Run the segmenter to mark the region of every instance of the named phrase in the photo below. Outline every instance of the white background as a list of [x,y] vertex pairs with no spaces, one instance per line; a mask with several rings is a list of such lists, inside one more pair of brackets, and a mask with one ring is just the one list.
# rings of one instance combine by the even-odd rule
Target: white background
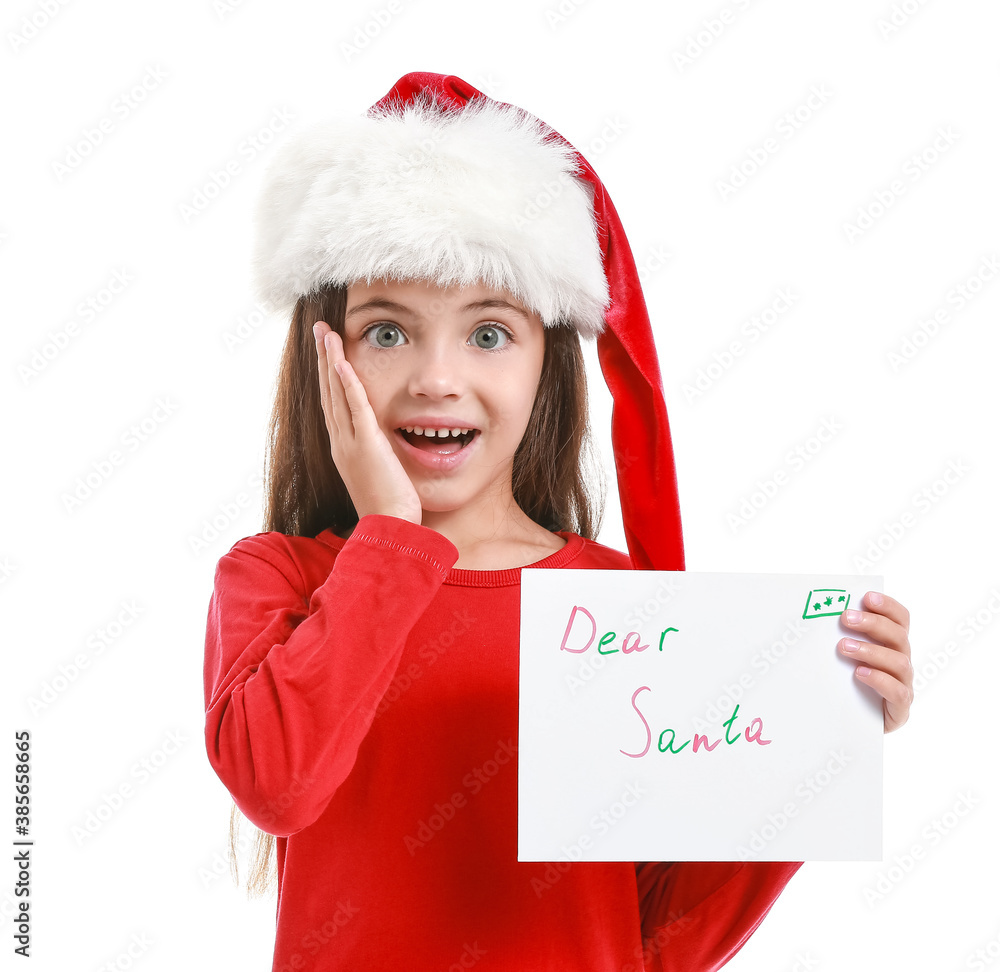
[[[286,132],[337,110],[362,112],[411,69],[453,74],[546,120],[583,151],[603,178],[644,268],[674,437],[690,570],[872,572],[912,611],[915,666],[926,673],[908,726],[885,741],[885,864],[810,864],[801,870],[731,966],[732,970],[975,968],[975,949],[1000,950],[994,878],[1000,865],[993,695],[997,679],[997,329],[1000,286],[995,275],[957,313],[947,295],[999,251],[997,7],[983,0],[707,3],[587,2],[479,4],[438,0],[324,3],[190,0],[154,6],[120,1],[7,3],[0,18],[4,153],[0,193],[5,513],[0,553],[5,665],[2,726],[11,765],[15,727],[34,735],[34,969],[97,969],[132,950],[139,969],[270,968],[274,901],[247,903],[226,877],[209,879],[225,848],[230,801],[204,756],[201,668],[205,618],[215,562],[237,539],[260,530],[258,474],[283,321],[256,317],[248,279],[252,199],[269,151],[240,154],[283,111],[294,116]],[[143,419],[155,430],[72,512],[63,499]],[[942,306],[953,313],[910,362],[894,370],[888,358]],[[797,299],[765,335],[751,342],[740,328],[782,289]],[[125,782],[133,793],[96,834],[80,842],[72,830]],[[725,199],[718,184],[770,136],[781,148]],[[844,229],[896,179],[905,190],[853,243]],[[134,600],[139,617],[99,656],[86,643]],[[89,321],[76,309],[119,272],[132,281]],[[786,140],[776,126],[817,87],[824,101]],[[232,159],[240,169],[194,218],[183,215]],[[0,929],[9,955],[12,864],[0,870]],[[78,333],[34,375],[24,368],[75,320]],[[731,517],[780,471],[786,481],[742,522]],[[74,166],[72,152],[106,116],[113,128]],[[716,380],[694,401],[683,390],[712,364]],[[36,715],[28,704],[59,677],[62,690]],[[607,428],[606,392],[594,377],[596,424]],[[216,515],[224,528],[199,551],[192,544]],[[612,495],[604,542],[622,546]],[[223,338],[250,317],[250,338],[230,349]],[[121,99],[145,78],[149,88],[126,114]],[[744,349],[726,370],[715,359],[737,339]],[[906,872],[893,861],[916,846],[923,856]],[[81,652],[90,663],[72,679],[61,673]],[[973,807],[964,818],[946,816],[964,793]],[[810,458],[793,470],[788,453],[800,446]],[[950,146],[933,157],[938,131],[950,132]],[[877,559],[857,562],[881,535]],[[160,765],[140,783],[141,759]],[[909,159],[927,152],[919,180]],[[879,29],[897,8],[898,30]],[[963,619],[981,612],[978,634]],[[828,442],[809,440],[826,423]]]

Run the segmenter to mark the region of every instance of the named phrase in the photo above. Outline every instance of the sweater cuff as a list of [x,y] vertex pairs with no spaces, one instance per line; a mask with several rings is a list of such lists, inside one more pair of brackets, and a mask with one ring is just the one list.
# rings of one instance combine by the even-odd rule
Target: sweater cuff
[[457,561],[459,556],[458,548],[443,535],[432,529],[399,517],[379,514],[368,514],[360,518],[351,535],[345,542],[344,553],[355,545],[364,544],[371,547],[393,550],[413,556],[430,564],[444,577]]

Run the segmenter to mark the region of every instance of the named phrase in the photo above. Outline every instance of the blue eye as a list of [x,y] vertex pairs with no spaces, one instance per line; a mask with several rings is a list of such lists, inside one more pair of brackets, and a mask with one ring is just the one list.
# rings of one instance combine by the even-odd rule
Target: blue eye
[[400,329],[395,325],[387,323],[381,323],[370,328],[364,335],[365,340],[374,347],[383,349],[397,347],[406,343],[405,337]]
[[499,327],[492,325],[482,325],[473,332],[472,339],[476,347],[486,350],[492,350],[506,345],[510,340],[509,336],[505,330]]

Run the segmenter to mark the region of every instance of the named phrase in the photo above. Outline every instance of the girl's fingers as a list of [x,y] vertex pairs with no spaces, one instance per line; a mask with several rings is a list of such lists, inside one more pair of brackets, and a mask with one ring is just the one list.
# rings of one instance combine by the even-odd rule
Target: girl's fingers
[[862,602],[867,610],[843,612],[842,622],[852,635],[838,643],[838,650],[843,656],[859,662],[855,672],[856,677],[873,688],[883,699],[885,732],[890,732],[902,726],[907,720],[913,700],[913,670],[910,658],[909,629],[910,618],[908,610],[900,603],[887,595],[876,592],[867,592]]
[[884,726],[885,732],[890,732],[900,727],[907,721],[913,698],[913,691],[910,685],[899,680],[885,672],[862,665],[857,668],[855,674],[859,680],[869,685],[883,698]]
[[350,414],[342,384],[336,370],[337,361],[344,360],[343,346],[339,335],[323,322],[317,322],[313,332],[319,331],[317,342],[318,364],[322,406],[327,419],[328,429],[332,438],[351,433]]
[[313,326],[313,331],[317,354],[317,371],[322,409],[328,424],[332,421],[331,410],[329,381],[327,371],[327,362],[325,348],[325,336],[327,325],[323,322],[318,322]]
[[867,592],[863,599],[865,608],[874,613],[883,615],[898,624],[908,632],[910,621],[909,611],[899,602],[893,598],[880,592]]
[[910,653],[907,627],[887,616],[869,611],[848,610],[842,614],[842,622],[853,637],[858,637],[893,648],[909,657]]
[[380,432],[374,413],[369,403],[365,389],[350,363],[344,359],[335,363],[335,368],[340,380],[350,414],[355,435],[374,434]]
[[395,516],[420,524],[422,517],[421,503],[415,489],[378,422],[362,382],[345,356],[342,338],[324,322],[316,322],[313,331],[316,342],[321,400],[330,441],[332,459],[360,517],[372,512]]
[[[321,395],[324,409],[328,417],[328,426],[332,422],[331,435],[335,431],[339,437],[355,438],[359,435],[377,436],[381,432],[364,388],[353,367],[346,359],[341,336],[322,322],[317,322],[313,330],[317,337],[317,347],[319,358]],[[320,333],[321,326],[326,329]]]
[[864,642],[851,638],[843,638],[838,644],[838,650],[842,656],[875,669],[881,670],[904,683],[912,681],[913,670],[909,657],[900,651],[880,645]]

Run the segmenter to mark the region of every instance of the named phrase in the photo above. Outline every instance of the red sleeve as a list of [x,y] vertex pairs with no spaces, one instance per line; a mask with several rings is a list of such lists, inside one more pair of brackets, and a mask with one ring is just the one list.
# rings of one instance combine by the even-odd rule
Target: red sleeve
[[782,890],[801,865],[795,862],[650,862],[636,864],[645,966],[646,972],[716,972],[737,953],[763,919]]
[[439,533],[396,517],[372,515],[363,517],[337,556],[326,581],[310,592],[285,547],[260,535],[242,540],[218,562],[208,614],[205,663],[206,745],[211,764],[241,810],[258,828],[285,837],[315,822],[350,771],[377,706],[394,676],[409,632],[434,597],[459,552]]

